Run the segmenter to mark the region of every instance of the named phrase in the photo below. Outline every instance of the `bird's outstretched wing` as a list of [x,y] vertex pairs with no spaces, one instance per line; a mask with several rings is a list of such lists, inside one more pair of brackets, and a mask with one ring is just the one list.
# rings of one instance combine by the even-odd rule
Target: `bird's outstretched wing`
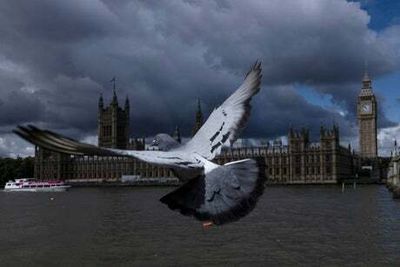
[[253,96],[260,90],[261,78],[262,78],[261,69],[261,62],[256,62],[247,74],[245,79],[241,86],[220,106],[212,112],[208,119],[195,135],[182,149],[188,152],[196,152],[209,160],[210,160],[220,153],[222,146],[228,142],[231,144],[236,140],[241,130],[245,125],[249,117],[251,108],[250,101]]
[[19,126],[13,132],[31,143],[43,148],[56,152],[77,155],[87,155],[110,156],[124,156],[136,158],[143,161],[154,164],[172,168],[176,168],[193,169],[202,167],[199,162],[192,159],[186,155],[175,152],[151,151],[124,150],[118,149],[113,149],[98,147],[93,145],[81,143],[77,141],[53,132],[46,130],[42,130],[29,124],[27,127]]

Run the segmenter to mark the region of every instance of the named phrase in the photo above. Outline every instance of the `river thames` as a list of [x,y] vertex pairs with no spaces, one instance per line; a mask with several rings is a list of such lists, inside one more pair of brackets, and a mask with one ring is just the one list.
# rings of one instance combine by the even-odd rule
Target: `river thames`
[[254,211],[238,222],[205,230],[198,221],[170,210],[157,200],[173,188],[164,187],[108,188],[74,188],[67,192],[57,193],[12,193],[0,192],[0,266],[282,266],[293,265],[316,266],[400,266],[400,201],[395,201],[383,185],[358,186],[354,191],[350,186],[342,194],[340,186],[310,186],[268,187]]

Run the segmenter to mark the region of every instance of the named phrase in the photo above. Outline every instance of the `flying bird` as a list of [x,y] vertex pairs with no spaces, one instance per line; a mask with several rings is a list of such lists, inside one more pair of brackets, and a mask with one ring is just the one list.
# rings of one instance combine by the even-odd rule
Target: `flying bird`
[[171,209],[179,211],[183,215],[192,216],[206,224],[210,223],[220,225],[238,220],[248,214],[255,206],[264,189],[265,176],[263,162],[253,159],[245,159],[220,165],[213,163],[212,160],[219,154],[224,145],[232,145],[247,122],[251,108],[250,102],[253,96],[259,92],[262,77],[261,70],[261,62],[257,61],[251,68],[239,88],[217,108],[212,112],[207,120],[191,140],[184,144],[180,144],[167,134],[158,134],[152,142],[160,147],[158,151],[151,150],[140,151],[105,148],[83,143],[47,130],[40,129],[32,125],[24,126],[18,126],[13,132],[26,140],[47,150],[75,155],[121,156],[132,157],[153,164],[170,168],[183,184],[182,186],[162,197],[160,201],[165,204]]

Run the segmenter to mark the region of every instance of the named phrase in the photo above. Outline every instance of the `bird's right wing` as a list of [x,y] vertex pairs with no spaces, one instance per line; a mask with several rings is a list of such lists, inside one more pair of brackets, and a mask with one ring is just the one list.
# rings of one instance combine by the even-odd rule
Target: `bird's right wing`
[[251,108],[250,103],[251,98],[260,90],[261,78],[262,78],[261,69],[261,62],[256,62],[249,71],[243,83],[230,97],[225,100],[223,104],[213,111],[205,123],[196,134],[182,149],[188,152],[197,153],[211,161],[215,156],[219,154],[223,145],[228,143],[231,144],[237,139],[241,129],[243,129],[249,117]]
[[145,162],[172,168],[180,168],[189,169],[202,167],[199,161],[189,158],[187,155],[174,152],[152,151],[125,150],[117,149],[104,148],[88,144],[81,143],[77,141],[53,132],[46,130],[42,130],[34,126],[30,125],[28,127],[18,126],[13,132],[24,139],[37,146],[56,152],[74,155],[79,155],[81,156],[86,155],[109,156],[124,156],[136,158]]

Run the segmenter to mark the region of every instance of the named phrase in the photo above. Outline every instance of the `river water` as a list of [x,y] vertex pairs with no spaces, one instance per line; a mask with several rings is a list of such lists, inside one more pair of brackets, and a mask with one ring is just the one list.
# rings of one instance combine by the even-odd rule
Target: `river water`
[[57,193],[12,193],[0,192],[0,266],[222,266],[285,266],[292,265],[315,266],[400,266],[400,201],[394,201],[383,185],[358,186],[355,190],[349,187],[343,194],[339,186],[310,186],[268,187],[255,210],[246,217],[235,223],[204,230],[199,222],[171,211],[157,200],[172,189],[167,187],[115,188],[74,188],[67,192]]

